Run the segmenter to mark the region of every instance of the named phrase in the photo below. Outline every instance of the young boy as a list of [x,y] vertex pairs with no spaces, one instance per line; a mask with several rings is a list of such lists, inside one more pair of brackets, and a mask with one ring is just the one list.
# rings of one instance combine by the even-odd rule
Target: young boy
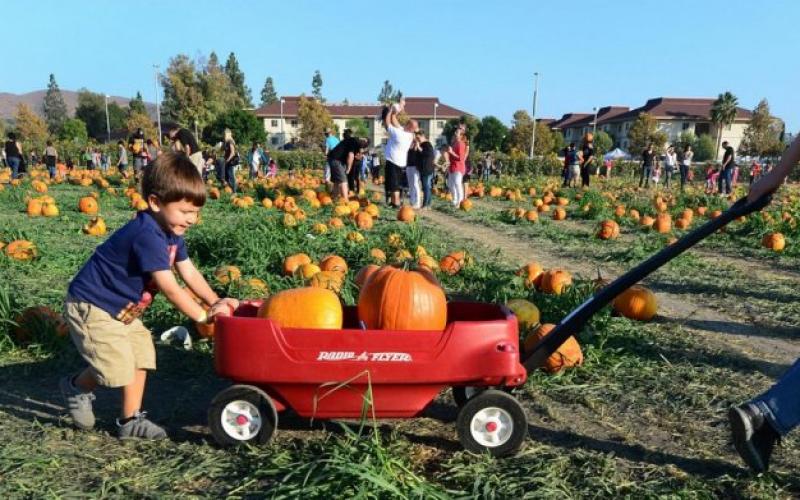
[[[769,463],[774,446],[780,439],[800,424],[800,362],[799,358],[776,384],[763,394],[740,406],[732,407],[729,411],[729,417],[735,448],[747,465],[756,472],[768,471]],[[782,156],[780,162],[772,172],[763,176],[751,186],[748,196],[750,202],[757,201],[761,196],[776,191],[788,176],[791,170],[800,160],[800,138],[797,138]]]
[[[122,388],[122,409],[117,424],[119,438],[166,438],[165,430],[148,420],[141,408],[147,372],[156,368],[155,351],[151,334],[139,318],[159,289],[183,313],[198,322],[205,322],[217,315],[229,315],[239,305],[235,299],[220,299],[188,258],[183,236],[187,229],[196,223],[206,197],[205,186],[194,164],[183,153],[165,153],[149,168],[145,169],[142,181],[142,194],[149,206],[100,245],[69,285],[65,306],[65,316],[73,343],[89,366],[78,375],[61,378],[60,387],[75,425],[82,429],[91,429],[96,421],[92,410],[93,390],[98,386]],[[211,308],[208,313],[179,285],[171,269],[173,265],[189,289]]]

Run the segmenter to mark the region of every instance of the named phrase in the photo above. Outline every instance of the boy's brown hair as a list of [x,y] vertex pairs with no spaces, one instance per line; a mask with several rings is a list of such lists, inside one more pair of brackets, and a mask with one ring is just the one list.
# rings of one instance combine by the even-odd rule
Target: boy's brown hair
[[143,198],[147,200],[150,195],[154,195],[164,204],[177,201],[186,200],[198,207],[202,207],[206,200],[206,189],[198,170],[185,153],[179,152],[165,152],[159,156],[153,164],[145,167],[142,182],[142,190]]

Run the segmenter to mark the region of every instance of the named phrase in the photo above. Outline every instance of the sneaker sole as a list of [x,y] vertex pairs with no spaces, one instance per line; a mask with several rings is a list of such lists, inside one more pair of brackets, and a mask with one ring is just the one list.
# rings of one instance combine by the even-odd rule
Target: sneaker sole
[[87,431],[93,429],[95,424],[93,423],[90,425],[84,425],[77,421],[71,413],[71,410],[69,409],[68,394],[65,389],[66,379],[61,379],[59,382],[59,388],[67,411],[72,419],[73,423],[78,429]]
[[728,415],[732,432],[734,445],[737,451],[747,465],[756,472],[764,472],[766,468],[764,463],[752,442],[754,431],[746,414],[739,407],[734,407],[729,409]]

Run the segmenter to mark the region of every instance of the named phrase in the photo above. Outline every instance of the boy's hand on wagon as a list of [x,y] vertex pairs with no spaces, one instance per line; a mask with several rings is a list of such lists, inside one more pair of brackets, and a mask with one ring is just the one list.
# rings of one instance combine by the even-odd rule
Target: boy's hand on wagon
[[217,316],[232,316],[239,304],[238,300],[229,298],[224,298],[226,299],[221,299],[212,305],[209,312],[209,317],[213,318]]

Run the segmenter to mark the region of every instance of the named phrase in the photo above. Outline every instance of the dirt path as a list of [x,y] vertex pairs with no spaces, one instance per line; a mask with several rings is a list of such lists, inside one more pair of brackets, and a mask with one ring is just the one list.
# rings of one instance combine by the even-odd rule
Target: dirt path
[[[700,334],[720,347],[733,348],[755,360],[763,360],[772,363],[789,364],[800,356],[800,342],[775,338],[760,325],[756,325],[744,318],[718,312],[701,303],[692,301],[691,296],[673,294],[654,286],[659,300],[659,312],[663,320]],[[545,268],[556,267],[566,268],[575,274],[591,277],[597,274],[597,265],[582,260],[572,259],[554,246],[550,247],[538,240],[535,245],[528,241],[485,225],[469,223],[436,211],[424,211],[421,216],[448,234],[456,234],[480,247],[491,249],[499,248],[505,261],[515,266],[534,260],[540,262]],[[611,268],[605,262],[603,269],[605,277],[612,279],[625,269]],[[778,366],[777,373],[784,368]]]

